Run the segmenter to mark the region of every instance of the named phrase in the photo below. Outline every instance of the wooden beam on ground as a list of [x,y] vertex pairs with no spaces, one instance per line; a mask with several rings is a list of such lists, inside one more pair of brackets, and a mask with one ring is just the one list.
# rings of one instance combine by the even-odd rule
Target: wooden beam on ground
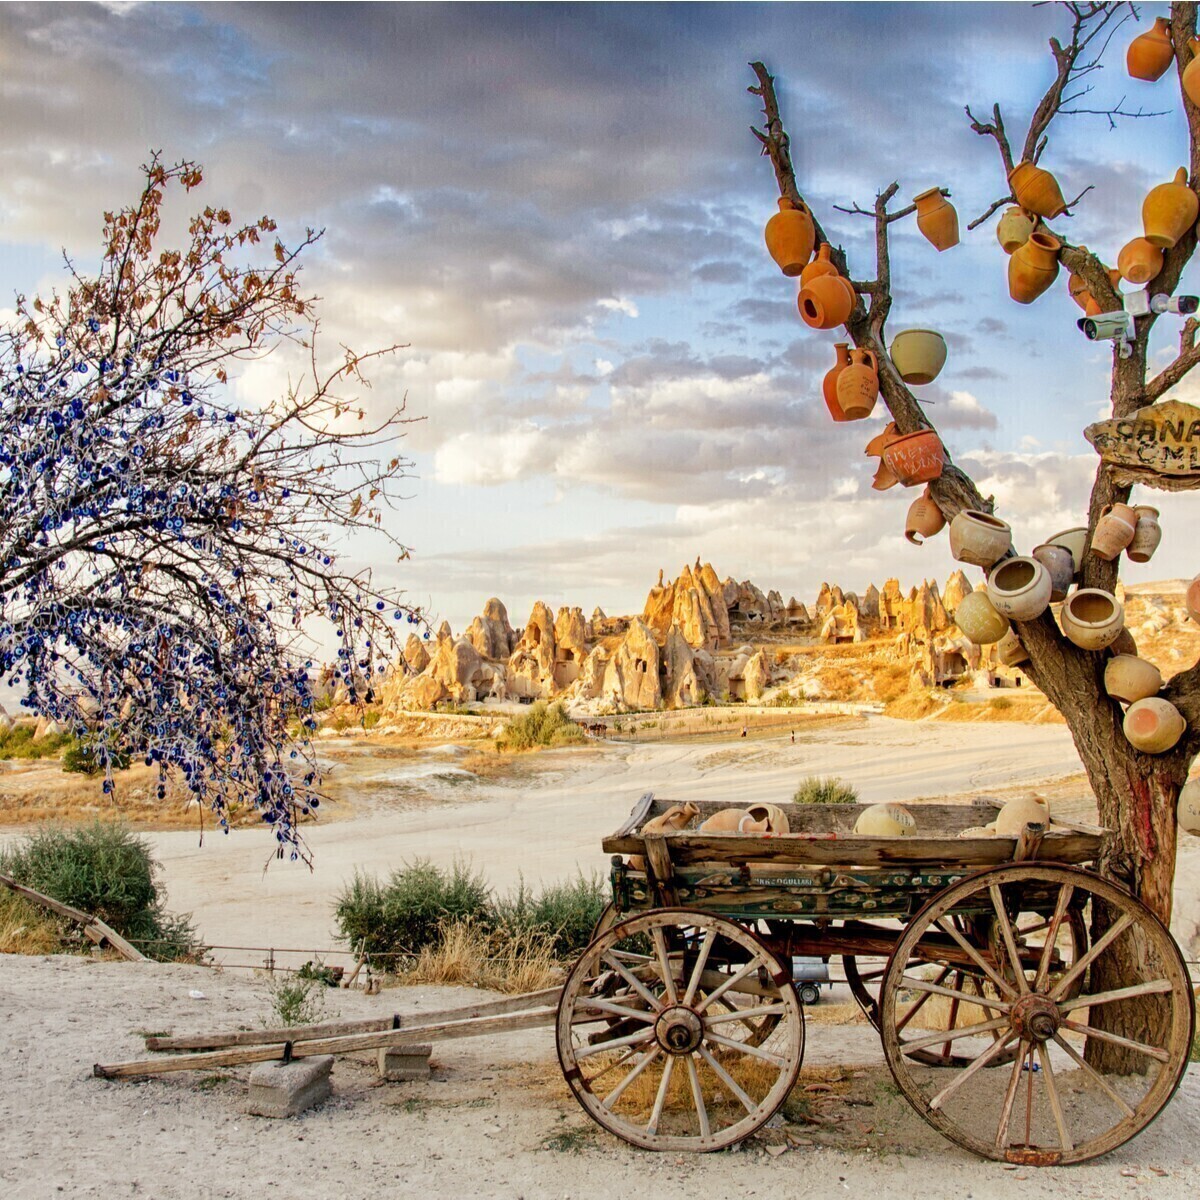
[[275,1043],[261,1046],[237,1047],[205,1053],[185,1054],[163,1058],[108,1064],[95,1064],[92,1071],[96,1077],[109,1079],[134,1077],[200,1069],[207,1070],[286,1058],[297,1058],[318,1055],[352,1053],[433,1040],[441,1041],[521,1030],[555,1023],[558,1008],[549,1006],[529,1011],[463,1020],[417,1024],[405,1029]]
[[216,1032],[174,1036],[147,1036],[145,1042],[147,1051],[193,1051],[300,1041],[354,1034],[403,1030],[413,1027],[518,1012],[557,1004],[562,987],[554,987],[534,992],[452,1009],[402,1016],[398,1014],[369,1018],[335,1021],[309,1025],[252,1030]]
[[141,953],[103,921],[85,912],[65,904],[17,882],[6,875],[0,873],[0,884],[33,903],[81,925],[86,936],[98,945],[105,940],[126,959],[132,961],[148,961],[145,955]]

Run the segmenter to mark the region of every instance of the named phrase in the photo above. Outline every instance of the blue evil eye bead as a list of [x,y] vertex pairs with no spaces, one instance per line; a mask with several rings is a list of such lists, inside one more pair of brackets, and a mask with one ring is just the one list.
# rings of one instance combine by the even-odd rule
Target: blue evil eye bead
[[88,327],[91,332],[98,332],[100,328],[100,322],[94,318],[88,320]]
[[376,604],[377,611],[382,611],[385,607],[384,602],[378,601]]
[[62,335],[58,335],[56,338],[56,345],[60,347],[64,346],[66,341],[65,337]]

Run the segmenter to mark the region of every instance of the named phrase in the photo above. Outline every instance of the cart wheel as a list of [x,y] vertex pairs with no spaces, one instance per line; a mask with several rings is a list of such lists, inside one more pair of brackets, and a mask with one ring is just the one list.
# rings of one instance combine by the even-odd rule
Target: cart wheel
[[590,941],[594,941],[613,926],[619,918],[619,915],[614,902],[610,901],[605,906],[596,921],[591,933]]
[[799,989],[800,999],[805,1006],[813,1005],[819,1002],[820,996],[818,988],[814,985],[810,984],[802,984]]
[[[1194,1004],[1186,969],[1174,940],[1152,913],[1118,886],[1085,871],[1039,863],[1021,863],[980,872],[940,892],[915,916],[896,945],[882,983],[880,1010],[885,1057],[898,1086],[924,1119],[957,1144],[987,1158],[1034,1165],[1074,1164],[1102,1155],[1129,1140],[1154,1119],[1173,1094],[1186,1068],[1194,1027]],[[1138,976],[1117,989],[1094,984],[1095,966],[1111,945],[1139,964]],[[1061,932],[1073,912],[1093,926],[1101,909],[1108,923],[1091,947],[1075,954],[1075,937]],[[1110,1046],[1124,1050],[1139,1073],[1117,1073],[1091,1057]],[[944,1051],[952,1043],[954,1070],[932,1069],[916,1057],[920,1050]],[[988,980],[985,997],[956,980],[963,973]],[[1011,1053],[1008,1070],[984,1070]],[[965,918],[956,929],[951,914]],[[1124,1002],[1137,997],[1139,1009]]]
[[[662,909],[623,920],[589,945],[567,978],[558,1009],[557,1048],[564,1075],[579,1103],[598,1124],[624,1140],[646,1149],[712,1151],[738,1143],[767,1121],[787,1097],[799,1073],[804,1047],[804,1020],[789,970],[748,931],[718,916],[681,909]],[[755,1040],[768,1019],[774,1022],[760,1045]]]

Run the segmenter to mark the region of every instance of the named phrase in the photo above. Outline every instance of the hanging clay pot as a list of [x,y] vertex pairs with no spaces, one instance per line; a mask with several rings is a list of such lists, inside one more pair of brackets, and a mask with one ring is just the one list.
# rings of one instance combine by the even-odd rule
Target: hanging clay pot
[[1035,221],[1018,206],[1009,206],[998,223],[996,231],[999,242],[1006,254],[1010,255],[1028,240],[1035,227]]
[[1061,546],[1071,553],[1074,565],[1074,573],[1077,575],[1081,567],[1086,550],[1088,531],[1086,527],[1074,527],[1055,534],[1047,540],[1047,544]]
[[843,370],[850,365],[849,343],[836,343],[835,348],[835,365],[825,376],[823,382],[823,398],[832,418],[836,422],[844,422],[850,419],[842,410],[838,401],[837,388],[838,380]]
[[1003,521],[989,514],[964,508],[951,520],[949,536],[952,555],[958,561],[989,568],[1007,554],[1012,545],[1011,528]]
[[1124,246],[1118,255],[1117,268],[1121,276],[1127,281],[1138,286],[1143,285],[1158,275],[1162,268],[1163,252],[1161,248],[1142,236],[1133,239]]
[[1110,645],[1105,648],[1107,654],[1111,656],[1123,654],[1138,658],[1138,651],[1135,639],[1129,632],[1127,628],[1123,628],[1118,636]]
[[903,486],[913,486],[931,482],[940,477],[945,465],[945,451],[938,435],[931,429],[923,429],[910,434],[901,436],[888,444],[883,451],[882,460]]
[[987,584],[987,594],[993,605],[1001,614],[1013,620],[1028,621],[1036,619],[1049,606],[1052,589],[1052,581],[1049,572],[1039,561],[1030,557],[1017,557],[1002,561],[991,571]]
[[1145,236],[1148,241],[1162,248],[1171,248],[1196,221],[1200,208],[1200,199],[1188,185],[1187,168],[1179,167],[1173,181],[1156,186],[1147,195],[1143,203],[1142,213]]
[[1090,549],[1093,554],[1108,561],[1115,559],[1132,541],[1135,533],[1138,517],[1133,508],[1125,504],[1118,504],[1104,506],[1092,538]]
[[837,396],[839,404],[847,420],[855,420],[867,418],[874,409],[879,393],[879,386],[876,355],[869,349],[852,349],[850,353],[851,364],[842,371],[837,381]]
[[913,201],[916,206],[918,228],[928,241],[940,252],[959,244],[959,230],[956,210],[942,194],[941,189],[934,187],[915,196]]
[[1051,173],[1028,161],[1023,161],[1010,172],[1008,177],[1018,204],[1028,212],[1047,219],[1053,219],[1066,211],[1067,206],[1057,181]]
[[1126,548],[1126,554],[1131,561],[1144,563],[1150,560],[1161,541],[1162,531],[1158,521],[1159,511],[1150,505],[1134,506],[1137,521],[1133,538]]
[[1154,697],[1140,700],[1130,706],[1125,715],[1123,726],[1124,734],[1133,746],[1144,753],[1153,754],[1163,753],[1171,749],[1181,738],[1186,728],[1186,722],[1176,707],[1167,700]]
[[1059,615],[1063,634],[1072,642],[1084,650],[1101,650],[1116,640],[1124,625],[1124,609],[1114,596],[1099,589],[1080,589],[1071,595],[1063,605]]
[[899,332],[893,339],[889,348],[889,354],[897,371],[906,383],[916,385],[925,385],[935,380],[946,362],[947,350],[943,337],[935,331],[926,329],[910,329]]
[[1158,80],[1168,69],[1174,56],[1174,50],[1169,34],[1169,23],[1166,18],[1155,18],[1153,27],[1134,38],[1127,49],[1127,69],[1130,77],[1152,82]]
[[1162,675],[1154,664],[1135,656],[1121,654],[1110,658],[1105,666],[1104,683],[1107,693],[1114,698],[1130,703],[1156,695],[1162,686]]
[[1185,604],[1190,618],[1195,621],[1200,622],[1200,574],[1190,581],[1185,593]]
[[1004,666],[1015,667],[1029,660],[1028,654],[1021,643],[1015,630],[1011,628],[997,644],[996,654],[999,660]]
[[778,805],[762,803],[749,806],[747,811],[754,822],[763,826],[763,832],[775,834],[788,834],[790,830],[790,823],[785,811]]
[[822,243],[815,258],[804,267],[800,273],[801,287],[807,286],[809,282],[824,275],[839,275],[836,265],[831,260],[831,246],[827,243]]
[[874,437],[867,445],[864,452],[868,456],[877,456],[880,460],[872,485],[873,490],[886,490],[896,485],[899,481],[884,460],[883,455],[887,446],[901,437],[894,422],[888,423],[882,432]]
[[798,294],[798,307],[803,320],[812,328],[823,329],[832,329],[845,324],[850,316],[857,297],[851,285],[842,277],[835,273],[821,275],[804,285]]
[[[1082,275],[1071,272],[1068,276],[1068,290],[1072,299],[1086,314],[1091,315],[1100,311],[1099,306],[1092,296]],[[1082,245],[1079,250],[1087,250]]]
[[1051,817],[1048,804],[1043,798],[1035,796],[1023,796],[1007,801],[1001,808],[993,824],[997,836],[1018,837],[1024,832],[1026,824],[1049,825]]
[[1025,304],[1031,303],[1044,293],[1053,283],[1059,272],[1058,254],[1062,243],[1046,230],[1042,229],[1033,233],[1024,245],[1018,248],[1009,259],[1008,276],[1010,297],[1017,302]]
[[875,804],[864,809],[857,818],[853,831],[858,836],[901,837],[913,835],[916,830],[916,821],[909,810],[898,804]]
[[946,524],[945,518],[941,510],[930,494],[928,486],[922,495],[912,502],[907,514],[905,535],[910,544],[921,545],[923,540],[935,536]]
[[970,593],[960,602],[953,615],[953,621],[969,640],[977,644],[990,644],[999,642],[1010,629],[1009,620],[995,608],[986,592],[981,590]]
[[1046,569],[1051,578],[1051,603],[1060,602],[1065,599],[1075,576],[1075,564],[1070,551],[1061,545],[1047,543],[1036,547],[1031,556]]
[[798,276],[811,257],[815,241],[815,227],[810,212],[802,205],[796,205],[786,197],[781,197],[778,202],[779,211],[768,220],[765,229],[765,242],[770,254],[785,275],[791,277]]
[[1193,105],[1200,106],[1200,67],[1197,56],[1200,55],[1200,38],[1191,38],[1188,43],[1192,56],[1182,75],[1182,87]]
[[1193,835],[1200,835],[1200,780],[1189,780],[1180,791],[1177,810],[1177,817],[1180,828]]

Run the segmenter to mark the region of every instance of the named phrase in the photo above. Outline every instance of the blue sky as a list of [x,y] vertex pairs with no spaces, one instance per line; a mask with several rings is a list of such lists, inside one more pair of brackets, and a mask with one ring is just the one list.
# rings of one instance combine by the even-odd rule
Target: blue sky
[[[308,225],[328,231],[305,274],[320,297],[327,347],[409,344],[374,373],[373,405],[408,396],[415,477],[392,521],[416,557],[393,567],[378,546],[356,542],[350,552],[460,628],[495,593],[522,622],[535,598],[616,612],[638,608],[661,566],[671,575],[699,554],[727,573],[810,600],[824,578],[859,588],[890,576],[944,578],[953,567],[944,536],[917,550],[901,538],[908,492],[873,493],[863,447],[883,420],[833,426],[819,398],[836,336],[808,330],[795,315],[795,287],[767,259],[760,231],[776,199],[773,174],[747,129],[759,116],[747,61],[762,57],[777,76],[802,188],[863,278],[872,274],[869,223],[831,210],[899,181],[898,203],[935,184],[950,188],[964,226],[1005,190],[994,145],[970,132],[962,108],[1000,102],[1017,143],[1052,70],[1045,39],[1065,26],[1055,9],[1022,5],[168,5],[9,4],[0,7],[0,304],[58,281],[63,247],[85,263],[96,254],[101,211],[130,200],[150,149],[204,163],[206,197],[248,217],[269,211],[294,238]],[[1081,337],[1064,280],[1028,309],[1010,302],[993,220],[939,256],[909,221],[893,227],[896,302],[888,328],[937,327],[951,346],[943,377],[921,392],[953,455],[997,500],[1024,550],[1083,517],[1095,458],[1081,434],[1106,400],[1109,351]],[[1117,34],[1088,105],[1170,110],[1166,117],[1117,125],[1082,115],[1060,120],[1044,160],[1070,195],[1096,185],[1062,229],[1109,260],[1139,230],[1141,196],[1187,159],[1185,128],[1174,78],[1143,85],[1123,72],[1132,23]],[[1125,571],[1129,581],[1192,574],[1183,497],[1162,500],[1166,538],[1154,563]],[[248,370],[238,384],[249,398],[280,386],[290,365],[282,355]],[[1166,361],[1177,329],[1164,322],[1159,353]],[[1167,6],[1141,5],[1142,25]],[[1195,266],[1183,284],[1200,292]]]

